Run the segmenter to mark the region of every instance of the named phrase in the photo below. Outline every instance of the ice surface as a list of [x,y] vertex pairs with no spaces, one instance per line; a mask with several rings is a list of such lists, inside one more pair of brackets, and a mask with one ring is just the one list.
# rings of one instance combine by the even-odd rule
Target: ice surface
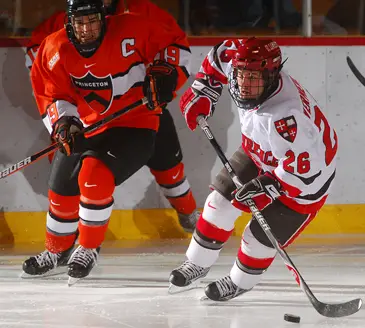
[[[275,260],[272,267],[266,272],[262,281],[254,290],[228,302],[210,304],[199,301],[204,294],[203,287],[209,282],[228,273],[234,261],[236,248],[226,249],[199,288],[181,294],[171,295],[167,293],[169,272],[184,260],[183,247],[141,247],[126,251],[104,249],[98,265],[90,277],[72,287],[68,287],[66,274],[39,279],[26,280],[18,278],[21,272],[21,263],[26,256],[9,253],[0,257],[0,327],[51,327],[78,328],[82,327],[105,328],[165,328],[233,328],[328,327],[335,328],[346,327],[361,328],[365,327],[365,309],[350,317],[329,319],[321,316],[315,311],[279,258]],[[365,246],[325,247],[299,246],[288,251],[306,281],[320,300],[330,302],[346,301],[358,297],[365,298],[365,250]],[[301,324],[288,323],[283,319],[285,312],[301,316]]]

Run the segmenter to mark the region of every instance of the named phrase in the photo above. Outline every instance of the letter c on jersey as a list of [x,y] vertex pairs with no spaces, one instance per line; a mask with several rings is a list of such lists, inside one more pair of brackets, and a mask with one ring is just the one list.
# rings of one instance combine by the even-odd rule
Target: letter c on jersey
[[133,48],[133,47],[135,44],[135,39],[133,38],[129,39],[123,39],[121,43],[121,50],[123,57],[127,57],[133,54],[135,51]]

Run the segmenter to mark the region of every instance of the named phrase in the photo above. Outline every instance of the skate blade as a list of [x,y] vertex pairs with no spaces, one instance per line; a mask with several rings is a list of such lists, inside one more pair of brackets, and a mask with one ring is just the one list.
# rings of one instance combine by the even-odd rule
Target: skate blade
[[212,300],[205,295],[201,297],[200,300],[203,303],[208,305],[211,304],[222,303],[217,301]]
[[208,304],[213,304],[222,303],[235,299],[245,293],[240,293],[233,297],[227,298],[222,298],[219,300],[213,300],[209,298],[209,297],[205,295],[200,298],[200,301],[205,303]]
[[199,285],[199,281],[194,281],[196,282],[192,282],[190,285],[182,287],[176,286],[170,283],[170,285],[168,289],[168,293],[171,295],[177,294],[189,291],[190,290],[199,288],[198,285]]
[[69,275],[68,282],[68,286],[70,287],[76,284],[81,278],[77,278],[71,277]]
[[220,304],[225,303],[229,300],[228,299],[224,299],[217,301],[218,300],[213,300],[209,298],[205,295],[200,298],[200,302],[205,305],[215,305],[215,306]]
[[45,273],[41,275],[31,275],[23,271],[22,272],[20,275],[20,278],[25,279],[39,279],[47,277],[59,275],[63,274],[67,272],[67,266],[63,266],[65,267],[58,267]]

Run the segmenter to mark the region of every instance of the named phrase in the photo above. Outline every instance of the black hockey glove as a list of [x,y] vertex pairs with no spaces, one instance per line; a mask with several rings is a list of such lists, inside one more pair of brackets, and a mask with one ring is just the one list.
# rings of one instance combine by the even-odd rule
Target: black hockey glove
[[178,73],[176,67],[164,61],[157,60],[147,69],[146,76],[144,81],[143,90],[144,95],[148,101],[147,107],[152,110],[161,105],[166,104],[172,101],[174,97],[176,88],[177,87]]
[[63,116],[56,121],[53,126],[53,130],[51,136],[52,140],[58,143],[60,151],[66,155],[69,156],[74,153],[80,152],[83,144],[84,138],[83,134],[79,134],[83,127],[82,123],[77,117],[73,116]]
[[250,213],[250,208],[243,203],[251,198],[255,203],[259,210],[262,210],[272,203],[277,198],[281,195],[281,185],[274,176],[267,172],[263,175],[260,175],[256,178],[247,183],[243,186],[233,192],[234,199],[231,201],[234,206],[242,211]]

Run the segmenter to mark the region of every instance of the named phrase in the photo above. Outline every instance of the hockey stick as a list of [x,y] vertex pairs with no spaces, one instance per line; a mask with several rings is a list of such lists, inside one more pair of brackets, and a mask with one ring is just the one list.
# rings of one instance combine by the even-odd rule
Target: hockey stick
[[361,84],[365,86],[365,78],[360,72],[355,65],[349,56],[346,57],[347,63],[352,72],[359,81]]
[[[362,305],[362,301],[360,298],[352,300],[348,302],[336,304],[329,304],[321,302],[316,298],[308,286],[290,258],[284,249],[282,249],[279,243],[271,230],[271,229],[264,217],[257,207],[254,201],[252,199],[245,202],[245,203],[250,209],[254,218],[256,219],[272,244],[283,260],[285,264],[294,277],[300,287],[304,292],[317,312],[326,317],[342,317],[351,315],[359,311]],[[235,172],[212,133],[210,128],[203,116],[198,116],[198,123],[218,155],[237,188],[241,187],[243,185],[240,181]]]
[[[0,172],[0,180],[7,177],[26,167],[44,157],[48,155],[57,150],[59,146],[57,143],[53,143],[53,144],[49,146],[41,151],[26,158],[11,166],[6,168]],[[117,118],[135,108],[147,103],[147,98],[143,98],[139,100],[118,111],[83,129],[81,133],[88,133],[92,132],[96,130],[102,126]]]

